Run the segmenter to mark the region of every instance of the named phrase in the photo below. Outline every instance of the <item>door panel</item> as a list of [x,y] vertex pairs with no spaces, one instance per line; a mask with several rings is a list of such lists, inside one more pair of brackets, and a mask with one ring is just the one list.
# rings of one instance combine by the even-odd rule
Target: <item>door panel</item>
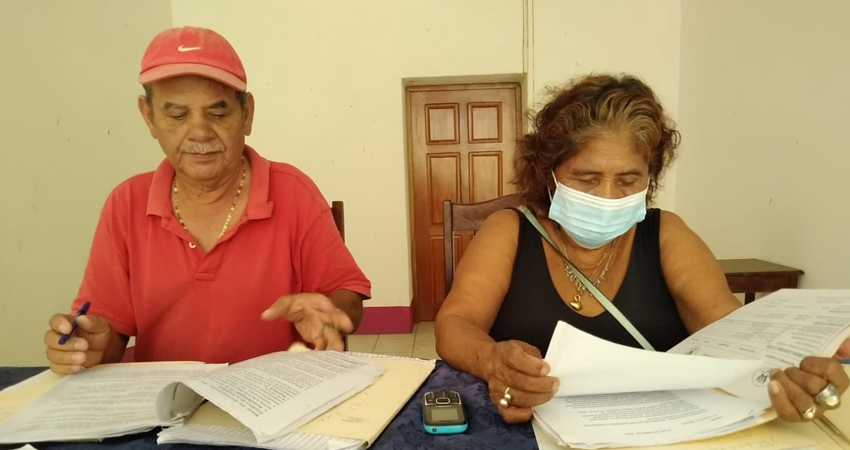
[[[407,88],[409,173],[411,184],[411,231],[413,247],[414,287],[414,307],[417,320],[433,320],[445,297],[442,223],[443,201],[447,199],[461,203],[481,202],[513,193],[513,158],[521,127],[520,107],[521,103],[519,84],[501,83]],[[454,237],[455,258],[458,262],[472,237],[472,233],[456,233]]]

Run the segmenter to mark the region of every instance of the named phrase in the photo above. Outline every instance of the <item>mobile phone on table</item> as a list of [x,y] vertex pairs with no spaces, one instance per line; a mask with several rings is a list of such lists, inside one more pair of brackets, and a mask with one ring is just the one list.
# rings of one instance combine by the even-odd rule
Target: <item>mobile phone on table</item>
[[461,433],[467,430],[468,425],[462,402],[460,395],[457,391],[436,391],[434,392],[426,392],[423,396],[423,422],[425,431],[431,434],[450,434]]

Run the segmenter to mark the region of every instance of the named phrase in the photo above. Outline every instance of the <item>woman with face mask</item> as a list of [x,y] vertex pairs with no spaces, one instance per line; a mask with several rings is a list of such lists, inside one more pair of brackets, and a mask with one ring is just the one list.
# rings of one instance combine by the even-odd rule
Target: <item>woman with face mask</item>
[[[486,221],[468,247],[456,271],[454,284],[436,319],[437,352],[452,365],[488,382],[492,401],[507,422],[529,421],[532,408],[549,400],[558,389],[559,380],[547,376],[549,368],[542,359],[557,322],[562,320],[588,333],[619,344],[666,351],[691,334],[742,305],[730,291],[718,262],[703,241],[675,214],[649,207],[665,169],[673,159],[680,137],[651,89],[637,78],[596,75],[581,78],[556,93],[535,118],[534,131],[524,137],[515,161],[516,179],[526,210],[500,210]],[[849,382],[835,359],[815,358],[818,368],[808,372],[794,368],[774,375],[780,389],[769,391],[778,414],[786,420],[801,420],[803,411],[795,407],[812,387],[829,378],[843,391]],[[850,340],[839,351],[840,357],[850,357]],[[616,309],[626,318],[626,325],[616,317]]]

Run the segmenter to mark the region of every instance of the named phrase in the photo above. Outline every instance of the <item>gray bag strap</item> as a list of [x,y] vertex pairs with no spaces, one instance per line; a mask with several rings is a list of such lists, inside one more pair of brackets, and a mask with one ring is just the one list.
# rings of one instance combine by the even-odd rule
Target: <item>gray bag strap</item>
[[541,225],[534,214],[525,206],[520,206],[518,209],[552,247],[558,253],[580,281],[585,287],[602,305],[626,330],[645,350],[655,351],[652,346],[634,326],[604,294],[579,270],[574,266],[553,241],[546,230]]

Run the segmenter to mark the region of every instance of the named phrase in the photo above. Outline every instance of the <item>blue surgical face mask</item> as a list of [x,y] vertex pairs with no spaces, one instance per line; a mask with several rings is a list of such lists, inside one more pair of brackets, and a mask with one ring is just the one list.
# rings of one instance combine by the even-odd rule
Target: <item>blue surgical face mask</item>
[[646,197],[648,188],[639,193],[618,199],[610,199],[594,196],[568,187],[555,180],[556,190],[551,199],[549,218],[560,224],[572,239],[579,245],[588,249],[595,249],[601,247],[627,232],[633,225],[644,220],[646,213]]

